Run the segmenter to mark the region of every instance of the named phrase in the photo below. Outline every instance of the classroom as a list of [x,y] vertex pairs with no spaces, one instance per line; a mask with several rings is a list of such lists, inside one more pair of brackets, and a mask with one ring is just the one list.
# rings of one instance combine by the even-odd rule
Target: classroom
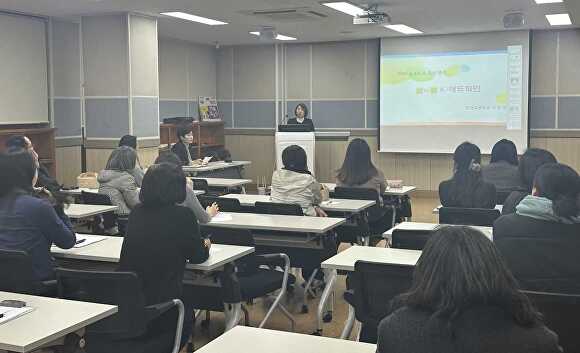
[[580,353],[580,175],[580,0],[410,0],[406,1],[274,0],[0,0],[0,331],[0,352],[41,353],[316,353]]

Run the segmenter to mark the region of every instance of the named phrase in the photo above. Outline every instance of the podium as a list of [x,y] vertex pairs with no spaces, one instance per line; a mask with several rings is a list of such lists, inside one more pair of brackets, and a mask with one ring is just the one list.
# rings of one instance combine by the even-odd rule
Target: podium
[[303,148],[307,155],[307,163],[309,171],[314,175],[315,173],[315,132],[283,132],[277,131],[275,136],[276,152],[277,170],[282,169],[284,166],[282,162],[282,153],[284,149],[292,145],[297,145]]

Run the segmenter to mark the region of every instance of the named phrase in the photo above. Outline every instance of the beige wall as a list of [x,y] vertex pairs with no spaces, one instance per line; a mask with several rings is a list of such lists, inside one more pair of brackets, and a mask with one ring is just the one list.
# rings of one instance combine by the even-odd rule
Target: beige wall
[[59,182],[67,187],[76,186],[76,178],[81,172],[81,146],[73,146],[69,147],[60,147],[56,148],[56,177]]

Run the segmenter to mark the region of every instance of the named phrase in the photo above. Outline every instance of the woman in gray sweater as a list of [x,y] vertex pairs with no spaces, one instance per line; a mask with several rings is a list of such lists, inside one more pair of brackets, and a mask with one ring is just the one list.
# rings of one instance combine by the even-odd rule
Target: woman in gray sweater
[[133,148],[126,146],[121,146],[114,150],[111,154],[104,170],[100,172],[97,178],[99,185],[99,193],[108,195],[111,200],[112,204],[119,207],[116,213],[121,216],[128,216],[133,208],[140,203],[139,198],[139,185],[132,173],[135,169],[137,158],[137,153]]

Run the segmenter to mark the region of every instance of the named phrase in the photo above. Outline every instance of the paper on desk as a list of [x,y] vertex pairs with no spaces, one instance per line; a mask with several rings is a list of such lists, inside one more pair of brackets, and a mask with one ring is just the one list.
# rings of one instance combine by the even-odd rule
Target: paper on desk
[[0,306],[0,314],[3,314],[3,316],[0,320],[0,324],[2,324],[18,317],[26,314],[34,310],[34,308],[30,307],[15,308],[11,307]]
[[79,248],[87,246],[91,244],[99,242],[104,240],[107,238],[104,236],[93,235],[81,234],[76,234],[77,244],[74,245],[74,248]]
[[213,217],[211,221],[214,222],[222,222],[229,221],[233,219],[231,215],[222,213],[218,213],[217,215]]
[[324,201],[320,203],[323,206],[329,206],[336,205],[340,204],[340,201],[332,200],[326,200],[328,201]]

